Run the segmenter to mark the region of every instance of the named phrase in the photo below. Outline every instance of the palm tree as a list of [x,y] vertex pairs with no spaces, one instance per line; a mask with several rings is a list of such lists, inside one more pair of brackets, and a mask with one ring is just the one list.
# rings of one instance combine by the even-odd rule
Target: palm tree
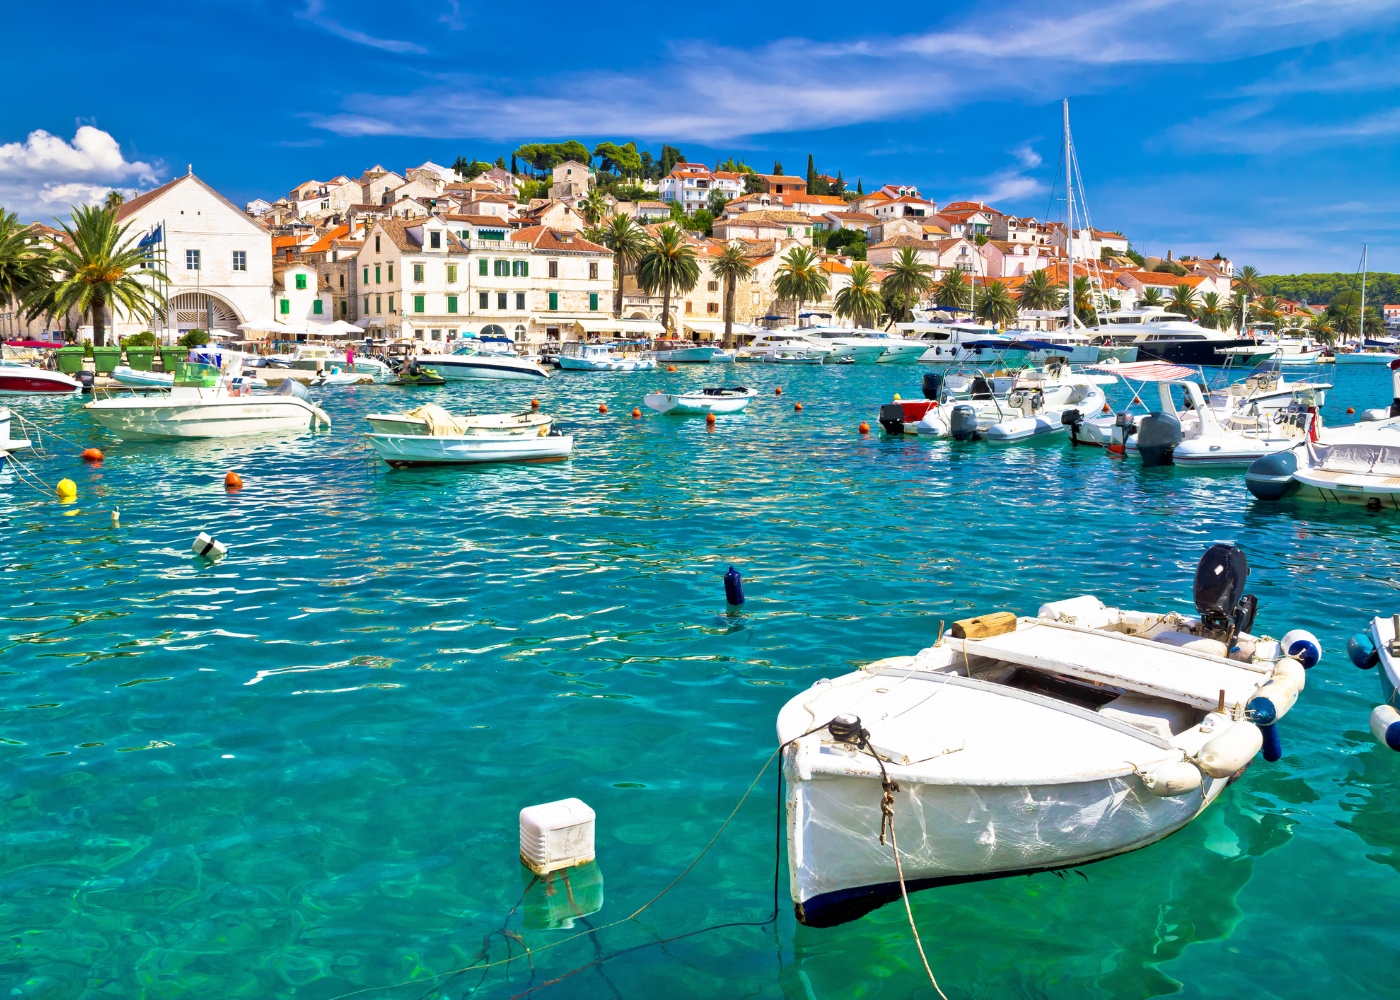
[[0,307],[23,302],[32,288],[43,279],[42,266],[44,255],[36,246],[29,243],[29,227],[19,224],[16,214],[0,210]]
[[1197,311],[1197,317],[1201,326],[1207,329],[1218,329],[1224,319],[1224,312],[1217,292],[1206,292]]
[[1083,325],[1088,326],[1097,325],[1097,317],[1093,299],[1093,288],[1089,278],[1085,276],[1075,277],[1074,284],[1074,308],[1076,316]]
[[1273,326],[1276,331],[1282,323],[1282,307],[1277,298],[1270,295],[1259,300],[1257,304],[1257,313],[1260,320]]
[[951,309],[962,309],[968,301],[968,285],[963,271],[955,268],[949,270],[934,288],[934,303],[941,307]]
[[890,264],[882,283],[882,291],[886,300],[897,308],[891,310],[890,321],[894,322],[897,314],[899,319],[907,320],[910,306],[921,301],[934,285],[934,268],[922,260],[916,248],[907,246],[900,249]]
[[604,192],[599,188],[595,187],[583,198],[578,203],[578,208],[589,226],[599,226],[607,216],[611,207]]
[[1017,303],[1010,295],[1002,282],[994,280],[988,283],[977,298],[974,311],[976,318],[1003,327],[1015,321],[1019,308]]
[[656,237],[639,259],[637,266],[638,284],[648,296],[659,290],[663,297],[663,323],[668,331],[673,333],[670,306],[671,294],[676,291],[689,292],[699,282],[700,270],[695,247],[687,241],[681,229],[674,225],[665,225],[659,229]]
[[795,316],[800,325],[801,307],[805,301],[819,301],[826,293],[829,287],[829,280],[822,266],[821,260],[812,249],[799,245],[792,248],[778,266],[775,289],[780,298],[792,300],[796,303]]
[[1234,278],[1234,289],[1237,293],[1242,294],[1252,299],[1256,299],[1261,296],[1262,290],[1259,273],[1255,267],[1246,265],[1241,268]]
[[30,316],[45,312],[62,315],[72,309],[91,315],[94,346],[105,346],[106,308],[120,306],[131,319],[145,322],[166,308],[166,296],[159,286],[169,281],[163,269],[126,235],[131,225],[119,226],[114,209],[93,205],[74,209],[71,226],[58,219],[68,239],[58,241],[43,264],[50,274],[26,297]]
[[849,284],[837,293],[834,303],[837,315],[843,318],[852,318],[859,326],[872,327],[877,322],[884,305],[884,299],[881,293],[880,282],[875,278],[874,270],[867,262],[853,263]]
[[1166,307],[1169,312],[1189,318],[1194,318],[1196,314],[1198,305],[1196,291],[1188,285],[1178,285],[1173,287],[1171,298]]
[[649,237],[630,217],[615,214],[597,233],[598,242],[613,251],[615,283],[614,312],[616,318],[621,318],[623,307],[623,279],[626,269],[636,266],[649,245]]
[[103,204],[106,209],[115,209],[120,207],[125,201],[125,196],[122,192],[115,190],[111,190],[105,197]]
[[754,269],[745,252],[743,245],[738,243],[729,243],[710,264],[711,273],[724,282],[724,331],[722,345],[726,350],[733,347],[733,332],[734,306],[737,283],[748,279],[752,276]]
[[1158,287],[1152,286],[1148,286],[1144,291],[1139,301],[1141,306],[1157,307],[1161,306],[1163,302],[1161,291]]
[[1241,293],[1236,293],[1231,299],[1227,312],[1227,325],[1236,327],[1242,334],[1249,322],[1249,317],[1256,309],[1255,304],[1247,304],[1245,296]]
[[1063,288],[1054,282],[1048,269],[1042,268],[1032,272],[1023,283],[1020,303],[1023,308],[1035,310],[1052,310],[1064,307]]
[[1337,329],[1333,324],[1331,318],[1324,312],[1313,317],[1308,325],[1308,332],[1315,340],[1328,345],[1335,344],[1337,337]]

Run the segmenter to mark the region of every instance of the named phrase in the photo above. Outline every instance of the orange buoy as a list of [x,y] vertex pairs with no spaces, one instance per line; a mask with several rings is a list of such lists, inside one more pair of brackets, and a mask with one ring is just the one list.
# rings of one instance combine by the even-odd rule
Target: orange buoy
[[869,435],[870,429],[868,422],[862,421],[858,428],[858,432],[863,435]]
[[605,415],[608,411],[607,403],[599,404],[598,412]]
[[100,449],[94,448],[86,448],[81,454],[82,460],[92,463],[99,463],[103,461],[104,455]]
[[774,391],[775,391],[775,395],[781,395],[783,391],[781,387],[776,387]]
[[533,398],[531,402],[532,409],[538,409],[540,405],[538,398]]
[[668,365],[667,370],[669,372],[674,372],[677,370],[675,365]]
[[1111,408],[1108,403],[1105,402],[1101,411],[1106,414],[1112,412]]
[[706,424],[712,427],[716,422],[715,414],[712,412],[708,412],[706,415]]
[[1132,403],[1141,405],[1142,401],[1136,394],[1132,399]]
[[233,471],[229,471],[225,477],[224,483],[226,490],[235,491],[242,488],[243,482],[240,475]]
[[640,418],[642,415],[640,408],[634,407],[632,414],[632,418]]
[[1353,407],[1348,407],[1346,411],[1347,415],[1351,415],[1355,412]]
[[801,412],[803,409],[803,404],[799,402],[794,404],[794,410],[797,412]]

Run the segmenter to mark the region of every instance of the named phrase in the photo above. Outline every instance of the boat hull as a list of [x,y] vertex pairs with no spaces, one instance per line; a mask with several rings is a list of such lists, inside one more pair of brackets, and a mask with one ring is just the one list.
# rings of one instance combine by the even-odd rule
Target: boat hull
[[459,437],[442,437],[415,435],[367,434],[366,438],[377,454],[390,465],[396,467],[562,460],[572,455],[573,435],[479,435]]
[[1358,352],[1356,353],[1337,353],[1334,359],[1336,364],[1363,364],[1387,366],[1392,362],[1400,359],[1400,354],[1376,352],[1366,353]]
[[76,394],[82,392],[82,384],[66,375],[30,366],[14,365],[0,365],[0,395]]
[[210,439],[305,431],[318,419],[324,416],[318,409],[294,397],[264,396],[219,398],[177,403],[153,402],[135,399],[101,400],[86,404],[86,408],[97,422],[124,440],[141,441],[180,439]]
[[655,352],[655,360],[659,363],[696,363],[701,364],[710,363],[719,349],[714,347],[698,347],[674,349],[670,350],[659,350]]
[[911,342],[902,344],[887,345],[881,355],[876,359],[878,364],[899,365],[908,365],[917,364],[927,349],[925,345],[919,343]]
[[542,380],[550,377],[548,371],[539,365],[505,357],[475,356],[462,357],[449,355],[424,355],[417,359],[419,366],[432,368],[444,379],[450,381],[485,380]]
[[756,391],[750,390],[746,395],[721,396],[698,393],[670,394],[666,393],[654,393],[644,396],[644,403],[650,408],[659,412],[675,415],[731,414],[743,411],[756,395]]
[[[1249,340],[1238,339],[1234,340],[1192,340],[1143,342],[1136,345],[1138,352],[1137,359],[1141,361],[1156,360],[1193,367],[1204,366],[1222,366],[1227,356],[1218,353],[1221,349],[1258,346]],[[1238,364],[1252,364],[1257,361],[1274,355],[1274,347],[1261,347],[1255,360],[1238,360]]]

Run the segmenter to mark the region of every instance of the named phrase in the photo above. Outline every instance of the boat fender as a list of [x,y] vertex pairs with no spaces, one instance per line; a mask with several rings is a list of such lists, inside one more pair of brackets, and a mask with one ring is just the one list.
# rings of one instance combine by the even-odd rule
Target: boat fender
[[1173,464],[1173,453],[1175,448],[1183,439],[1181,423],[1177,417],[1167,413],[1150,413],[1143,418],[1137,430],[1137,447],[1144,467],[1159,467]]
[[1258,726],[1249,721],[1235,721],[1205,743],[1195,758],[1197,765],[1204,774],[1213,778],[1227,778],[1241,771],[1260,750],[1263,743],[1263,736]]
[[1348,641],[1347,648],[1349,659],[1360,669],[1366,670],[1375,666],[1379,659],[1379,654],[1369,635],[1363,632],[1354,634]]
[[1370,716],[1370,728],[1373,734],[1379,742],[1393,750],[1400,751],[1400,712],[1390,705],[1386,704],[1375,707]]
[[1280,642],[1280,647],[1285,654],[1299,660],[1305,668],[1311,668],[1319,662],[1322,652],[1319,640],[1310,632],[1300,629],[1295,629],[1285,633]]
[[891,435],[902,435],[904,431],[904,411],[902,405],[898,402],[883,404],[880,409],[878,420],[882,428]]
[[960,404],[953,407],[949,419],[951,435],[956,441],[973,441],[977,435],[977,413],[975,407],[969,404]]
[[1261,734],[1261,749],[1263,758],[1268,762],[1277,762],[1283,755],[1282,747],[1277,725],[1261,725],[1259,729]]
[[737,569],[731,565],[723,579],[726,598],[728,604],[737,607],[742,605],[745,600],[743,592],[741,575]]
[[1260,726],[1270,726],[1283,718],[1296,702],[1301,690],[1284,678],[1267,683],[1259,688],[1256,694],[1246,705],[1246,715],[1249,720]]
[[1102,624],[1099,620],[1104,617],[1105,605],[1094,595],[1083,595],[1075,598],[1045,603],[1040,606],[1037,612],[1037,618],[1073,624],[1083,624],[1089,627],[1095,627],[1095,623]]
[[1279,501],[1298,488],[1293,476],[1298,470],[1297,456],[1290,450],[1260,457],[1249,466],[1245,479],[1247,488],[1255,498],[1265,501]]
[[1373,422],[1387,420],[1391,416],[1391,412],[1390,408],[1371,408],[1362,410],[1360,418],[1363,421]]
[[1202,785],[1202,773],[1200,769],[1188,761],[1170,761],[1137,772],[1140,778],[1149,791],[1160,797],[1175,797],[1193,792]]
[[195,554],[212,562],[222,559],[227,553],[228,549],[227,545],[213,538],[206,532],[201,532],[193,542],[192,549]]

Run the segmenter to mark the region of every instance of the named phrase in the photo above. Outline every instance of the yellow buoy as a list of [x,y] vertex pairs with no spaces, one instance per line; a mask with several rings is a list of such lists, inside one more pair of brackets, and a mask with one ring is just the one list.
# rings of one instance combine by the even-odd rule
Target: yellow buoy
[[58,499],[62,502],[66,503],[76,500],[77,494],[76,484],[71,480],[66,478],[59,481],[56,486],[56,491]]
[[901,397],[902,398],[900,394],[896,393],[893,397],[894,402],[895,401],[901,401]]

